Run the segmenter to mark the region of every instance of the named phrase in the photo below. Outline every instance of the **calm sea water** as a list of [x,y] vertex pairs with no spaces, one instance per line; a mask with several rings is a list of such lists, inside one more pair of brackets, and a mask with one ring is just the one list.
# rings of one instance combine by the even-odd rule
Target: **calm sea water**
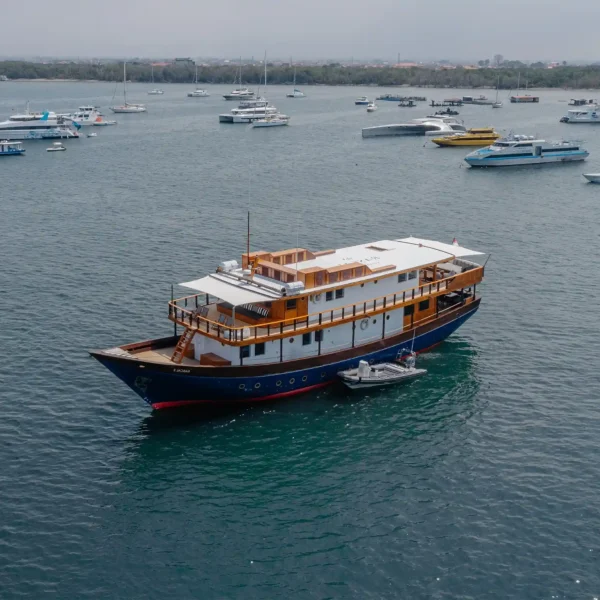
[[[289,128],[254,130],[243,125],[218,125],[217,114],[234,107],[219,98],[229,88],[213,88],[209,99],[186,99],[190,86],[168,86],[163,97],[146,96],[147,87],[131,85],[130,97],[150,107],[146,115],[118,115],[119,126],[96,130],[99,137],[69,141],[67,153],[47,154],[48,142],[27,143],[27,156],[0,160],[0,254],[2,258],[0,297],[0,598],[231,598],[590,599],[600,596],[599,324],[597,294],[600,187],[586,184],[580,173],[600,170],[600,127],[560,125],[569,97],[590,96],[590,92],[543,91],[541,104],[462,108],[460,116],[468,126],[490,126],[553,138],[582,138],[592,154],[587,164],[508,170],[470,170],[461,164],[465,149],[438,149],[422,138],[362,140],[361,127],[427,115],[427,108],[403,109],[385,102],[374,115],[352,104],[355,96],[383,91],[365,88],[306,88],[307,99],[287,100],[284,88],[270,88],[269,98],[293,118]],[[86,354],[87,350],[171,333],[166,313],[171,284],[200,276],[245,250],[246,210],[252,209],[252,248],[276,249],[297,245],[320,249],[410,234],[452,241],[491,253],[480,312],[451,339],[421,359],[430,375],[408,386],[354,397],[336,389],[214,417],[151,414],[139,398]],[[107,111],[114,91],[112,84],[4,83],[0,85],[0,114],[3,118],[23,108],[65,110],[93,102]],[[462,91],[425,90],[438,100]]]

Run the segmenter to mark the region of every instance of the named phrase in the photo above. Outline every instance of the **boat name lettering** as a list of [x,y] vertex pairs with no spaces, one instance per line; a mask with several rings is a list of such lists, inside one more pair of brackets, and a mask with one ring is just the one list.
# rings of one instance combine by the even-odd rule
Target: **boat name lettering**
[[191,372],[190,369],[174,369],[173,372],[176,373],[189,373]]

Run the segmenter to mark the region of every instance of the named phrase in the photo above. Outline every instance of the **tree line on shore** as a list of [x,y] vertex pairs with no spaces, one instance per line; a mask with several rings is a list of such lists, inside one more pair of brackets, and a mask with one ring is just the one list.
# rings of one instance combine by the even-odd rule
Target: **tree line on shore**
[[[372,85],[386,87],[403,85],[415,87],[478,88],[492,88],[499,84],[500,89],[513,89],[529,87],[600,89],[600,66],[562,66],[550,69],[533,67],[518,69],[504,67],[471,69],[461,68],[436,69],[423,67],[403,68],[386,67],[344,66],[337,63],[319,66],[296,66],[296,85]],[[18,61],[2,61],[0,65],[0,76],[4,75],[9,79],[53,79],[94,80],[119,82],[123,75],[122,64],[116,63],[102,64],[74,63],[38,63]],[[154,67],[154,80],[157,85],[164,83],[193,83],[195,79],[195,68],[193,64],[174,65]],[[198,82],[202,84],[233,84],[240,69],[234,65],[199,66],[198,71]],[[150,64],[132,62],[127,64],[127,75],[129,81],[149,83],[152,79],[152,69]],[[268,71],[268,82],[272,84],[292,84],[295,67],[270,65]],[[244,65],[242,71],[243,84],[258,85],[263,77],[263,65]]]

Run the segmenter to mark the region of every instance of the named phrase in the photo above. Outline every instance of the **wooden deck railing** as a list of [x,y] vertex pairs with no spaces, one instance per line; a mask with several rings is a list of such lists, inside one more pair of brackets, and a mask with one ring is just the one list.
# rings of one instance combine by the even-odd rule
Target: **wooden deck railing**
[[[368,316],[373,316],[391,309],[406,306],[425,299],[476,285],[483,277],[484,267],[478,266],[467,271],[434,282],[426,283],[404,291],[345,306],[293,318],[254,325],[228,326],[198,314],[197,309],[206,304],[198,303],[198,298],[206,298],[205,294],[192,295],[169,302],[169,319],[187,328],[191,328],[220,341],[236,345],[240,345],[273,339],[321,329],[326,325],[350,322]],[[184,303],[183,307],[177,303]]]

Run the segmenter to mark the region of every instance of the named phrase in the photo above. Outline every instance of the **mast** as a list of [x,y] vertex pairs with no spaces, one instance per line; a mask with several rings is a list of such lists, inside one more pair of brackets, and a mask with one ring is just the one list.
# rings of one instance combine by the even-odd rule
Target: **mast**
[[499,84],[499,80],[500,78],[498,74],[497,86],[496,91],[496,103],[498,103]]
[[264,59],[264,79],[265,95],[266,97],[267,85],[267,63],[266,52],[265,50]]
[[197,64],[195,64],[195,82],[196,88],[198,84],[197,73]]
[[154,68],[153,63],[151,66],[152,72],[151,76],[152,78],[152,83],[154,86]]
[[518,82],[517,91],[521,90],[520,89],[520,71],[518,74]]
[[127,105],[126,88],[126,61],[124,61],[124,103],[125,107]]

